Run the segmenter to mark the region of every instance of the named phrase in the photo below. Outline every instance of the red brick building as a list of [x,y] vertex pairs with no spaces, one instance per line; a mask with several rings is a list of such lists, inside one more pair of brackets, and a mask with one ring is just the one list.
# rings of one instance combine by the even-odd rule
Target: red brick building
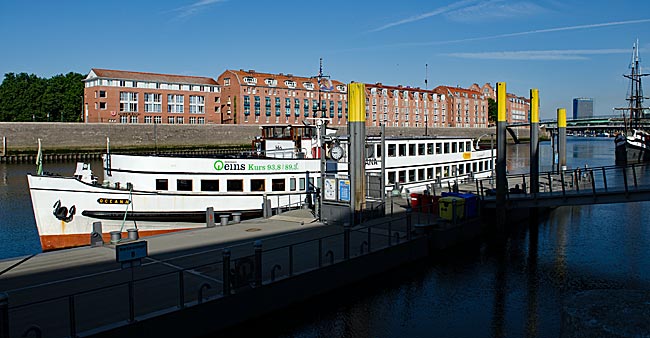
[[330,81],[325,80],[319,85],[317,79],[286,74],[278,74],[262,73],[251,70],[246,71],[241,70],[227,70],[217,78],[222,88],[221,99],[222,124],[296,124],[312,117],[325,117],[331,119],[331,125],[345,125],[347,121],[347,86],[343,83],[334,80]]
[[443,126],[452,127],[475,128],[484,128],[488,126],[488,97],[482,92],[472,87],[468,89],[458,87],[442,86],[438,86],[433,91],[441,95],[446,95],[447,108],[446,124]]
[[[520,96],[510,93],[506,93],[506,119],[507,123],[526,123],[530,122],[530,98]],[[496,91],[488,82],[481,87],[477,84],[473,84],[470,89],[482,92],[485,96],[496,100]]]
[[220,88],[214,79],[206,77],[185,76],[101,69],[93,68],[85,78],[83,117],[84,123],[145,123],[190,124],[221,123],[220,100]]
[[374,84],[366,84],[366,124],[369,126],[378,126],[382,121],[386,121],[386,126],[413,127],[439,127],[446,126],[446,111],[447,103],[445,94],[438,94],[432,90],[428,90],[401,86],[387,86],[380,83]]

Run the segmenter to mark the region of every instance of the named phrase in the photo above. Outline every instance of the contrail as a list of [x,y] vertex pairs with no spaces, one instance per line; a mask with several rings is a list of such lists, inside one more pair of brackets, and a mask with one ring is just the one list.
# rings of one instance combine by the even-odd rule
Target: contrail
[[451,4],[447,6],[439,8],[433,11],[415,16],[387,24],[372,30],[367,32],[377,32],[392,27],[412,22],[421,20],[429,17],[442,14],[455,9],[477,1],[478,0],[464,0],[459,2]]

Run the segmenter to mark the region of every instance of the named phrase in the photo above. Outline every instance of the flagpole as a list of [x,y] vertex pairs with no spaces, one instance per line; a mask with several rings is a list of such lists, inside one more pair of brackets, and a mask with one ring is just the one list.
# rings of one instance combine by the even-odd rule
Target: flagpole
[[37,170],[37,175],[39,175],[39,176],[43,174],[42,161],[42,153],[41,140],[42,139],[38,138],[38,151],[36,160]]

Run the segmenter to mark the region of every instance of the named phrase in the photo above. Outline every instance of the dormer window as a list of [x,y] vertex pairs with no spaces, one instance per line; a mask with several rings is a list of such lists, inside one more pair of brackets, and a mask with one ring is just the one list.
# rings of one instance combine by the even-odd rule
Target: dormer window
[[224,78],[224,86],[230,86],[230,78]]
[[246,84],[250,85],[254,85],[257,84],[257,79],[254,77],[246,76],[248,77],[244,77],[243,80]]
[[291,88],[292,88],[292,89],[296,87],[296,82],[294,81],[288,80],[287,79],[284,83],[286,87]]
[[383,88],[385,89],[382,89],[382,95],[385,96],[387,95],[387,89]]
[[[371,88],[370,91],[371,95],[376,95],[377,93],[377,89],[375,88]],[[337,89],[339,89],[338,87],[340,86],[337,86]]]
[[313,90],[314,88],[314,87],[313,83],[309,82],[304,82],[302,83],[305,89],[306,88],[308,90]]
[[336,87],[338,91],[342,92],[346,92],[346,86],[344,85],[337,85]]
[[265,84],[269,86],[276,86],[277,84],[277,80],[271,78],[267,78],[266,80],[265,78]]

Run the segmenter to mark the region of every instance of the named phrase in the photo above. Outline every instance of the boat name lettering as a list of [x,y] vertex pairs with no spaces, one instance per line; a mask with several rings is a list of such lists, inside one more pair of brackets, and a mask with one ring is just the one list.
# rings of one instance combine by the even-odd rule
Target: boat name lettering
[[217,160],[214,164],[214,169],[218,171],[225,170],[246,170],[246,168],[245,164],[240,164],[235,161],[228,161]]
[[124,199],[104,198],[100,198],[96,201],[100,204],[130,204],[130,200],[128,199]]
[[377,159],[375,158],[366,158],[365,160],[365,164],[368,165],[377,165],[378,163]]

